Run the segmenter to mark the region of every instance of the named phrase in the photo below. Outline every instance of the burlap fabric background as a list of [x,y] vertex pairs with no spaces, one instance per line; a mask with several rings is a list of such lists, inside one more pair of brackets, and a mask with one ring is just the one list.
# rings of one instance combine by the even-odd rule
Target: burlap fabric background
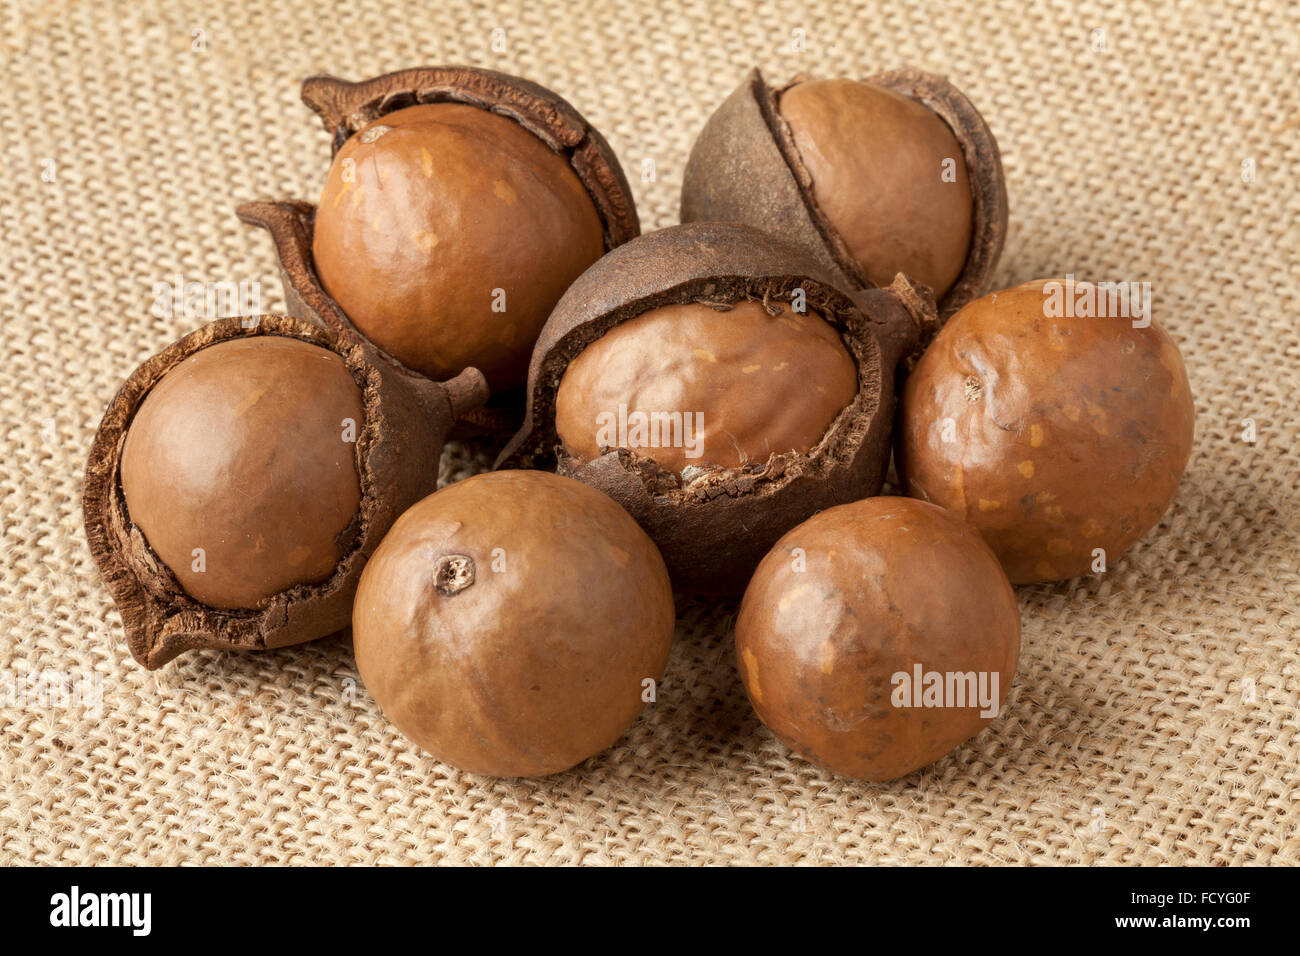
[[[0,19],[0,312],[4,325],[0,404],[5,440],[0,462],[0,680],[0,863],[1214,863],[1300,862],[1297,819],[1300,590],[1295,544],[1300,185],[1300,14],[1285,0],[1247,7],[1196,2],[1121,10],[1106,2],[1028,7],[1014,0],[931,8],[900,2],[621,4],[345,3],[139,4],[45,0],[6,7]],[[569,773],[534,782],[473,779],[423,756],[394,732],[358,682],[347,635],[263,656],[194,653],[151,675],[132,662],[86,547],[78,500],[83,458],[107,400],[135,365],[200,321],[151,316],[154,282],[260,280],[265,311],[283,307],[268,237],[236,221],[234,204],[257,197],[317,197],[328,159],[326,135],[297,98],[302,77],[320,71],[356,79],[404,66],[463,61],[525,75],[559,90],[604,131],[633,180],[644,229],[675,223],[683,161],[706,115],[755,63],[777,80],[801,71],[851,75],[910,65],[948,74],[970,94],[1001,140],[1012,204],[1011,232],[996,286],[1059,273],[1153,283],[1156,316],[1182,344],[1198,404],[1197,445],[1171,515],[1105,577],[1020,589],[1025,638],[1019,673],[1002,716],[970,745],[913,777],[885,786],[840,781],[794,758],[753,718],[731,664],[732,604],[682,603],[676,646],[659,698],[618,746]],[[22,690],[50,673],[101,691],[65,700]],[[447,481],[485,464],[453,448],[445,462]],[[644,159],[654,160],[657,179],[640,181]]]

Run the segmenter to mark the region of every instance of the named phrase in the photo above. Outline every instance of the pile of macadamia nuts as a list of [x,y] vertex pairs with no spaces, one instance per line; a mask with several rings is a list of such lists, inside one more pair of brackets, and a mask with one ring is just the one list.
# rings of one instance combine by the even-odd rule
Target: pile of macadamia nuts
[[[641,235],[630,186],[606,140],[562,97],[527,80],[466,66],[406,70],[358,83],[313,76],[301,93],[329,132],[333,154],[319,202],[258,201],[238,211],[273,236],[290,315],[224,319],[192,332],[136,369],[109,405],[87,462],[83,505],[88,539],[138,662],[155,669],[190,648],[270,649],[352,628],[357,667],[369,692],[403,734],[438,759],[470,773],[510,777],[559,773],[612,746],[656,697],[675,630],[674,593],[741,600],[735,623],[736,668],[759,719],[797,754],[837,775],[895,780],[944,757],[996,718],[1016,675],[1021,626],[1014,586],[1107,572],[1168,510],[1191,450],[1194,406],[1178,348],[1153,320],[1143,286],[1052,277],[985,294],[1006,234],[1008,207],[997,141],[971,102],[946,79],[914,70],[769,85],[755,69],[705,123],[685,166],[680,225]],[[449,437],[493,450],[497,468],[436,490],[439,456]],[[902,497],[880,497],[892,456]]]

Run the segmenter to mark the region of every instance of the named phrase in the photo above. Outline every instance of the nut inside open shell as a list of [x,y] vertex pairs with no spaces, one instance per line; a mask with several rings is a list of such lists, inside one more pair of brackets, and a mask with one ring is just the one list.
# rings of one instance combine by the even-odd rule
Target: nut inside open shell
[[[602,135],[559,95],[533,82],[493,71],[461,66],[445,66],[403,70],[355,83],[327,76],[312,76],[302,83],[302,100],[319,115],[331,138],[332,153],[337,152],[358,129],[387,114],[413,105],[452,102],[487,110],[514,120],[556,152],[563,154],[587,191],[601,220],[605,247],[610,250],[640,233],[633,195],[618,160]],[[315,206],[309,202],[264,200],[240,205],[236,211],[243,221],[269,230],[274,241],[289,312],[298,318],[364,338],[322,286],[312,258]],[[500,394],[459,422],[453,437],[480,437],[503,440],[520,426],[522,398],[516,390]]]
[[[813,197],[812,179],[796,148],[792,131],[777,107],[781,94],[802,77],[783,87],[770,87],[756,68],[710,117],[694,146],[685,171],[681,203],[681,221],[731,221],[779,231],[807,248],[842,285],[856,290],[872,286]],[[972,197],[971,239],[966,262],[952,286],[938,303],[938,313],[944,319],[982,292],[1000,256],[1008,224],[1008,202],[999,149],[990,128],[968,98],[945,78],[917,70],[907,69],[874,74],[861,81],[907,96],[928,108],[950,128],[963,151]]]
[[[107,408],[90,450],[83,487],[83,513],[90,550],[120,611],[131,653],[145,668],[156,669],[186,650],[203,647],[248,650],[274,648],[322,637],[349,625],[353,596],[364,562],[405,507],[435,490],[442,443],[456,418],[486,399],[486,382],[477,370],[469,369],[445,384],[398,370],[368,346],[321,326],[290,317],[264,316],[256,319],[231,318],[214,322],[188,335],[143,363],[125,382]],[[201,603],[186,593],[131,518],[121,482],[122,451],[134,417],[153,388],[186,359],[209,346],[253,336],[283,336],[309,343],[337,354],[360,389],[364,419],[357,427],[355,456],[362,495],[357,515],[347,534],[347,548],[331,575],[320,583],[299,585],[277,593],[256,609],[217,609]]]
[[[844,292],[806,250],[752,227],[722,223],[693,223],[649,233],[611,252],[586,271],[563,297],[545,326],[532,358],[525,424],[500,455],[496,467],[551,468],[605,491],[631,513],[659,546],[677,587],[700,593],[738,593],[761,557],[784,532],[820,509],[878,493],[887,467],[894,406],[894,369],[938,323],[928,293],[900,276],[891,290],[870,289],[855,299]],[[839,332],[858,369],[858,391],[852,402],[840,412],[819,442],[806,453],[784,452],[734,468],[703,466],[670,473],[645,456],[617,447],[590,461],[572,457],[558,440],[555,422],[556,396],[569,363],[610,329],[660,306],[699,302],[724,310],[737,301],[791,302],[799,289],[808,310],[820,314]]]
[[[311,251],[315,208],[313,204],[296,200],[276,201],[264,200],[242,204],[236,212],[243,221],[265,228],[271,235],[276,251],[287,311],[291,316],[354,338],[371,346],[382,359],[411,377],[419,374],[371,343],[353,326],[342,311],[323,289],[314,269]],[[522,419],[521,401],[516,394],[503,394],[467,411],[454,425],[449,439],[465,438],[499,442],[517,430]]]

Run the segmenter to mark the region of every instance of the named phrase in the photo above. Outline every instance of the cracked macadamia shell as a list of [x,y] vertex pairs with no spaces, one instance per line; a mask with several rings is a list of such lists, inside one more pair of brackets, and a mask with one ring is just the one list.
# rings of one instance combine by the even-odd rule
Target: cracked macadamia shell
[[[626,509],[657,543],[677,587],[697,593],[740,593],[759,559],[784,532],[822,508],[878,493],[887,467],[894,400],[894,369],[936,322],[932,298],[900,276],[888,290],[868,290],[854,299],[838,288],[805,250],[752,227],[723,223],[692,223],[646,234],[605,255],[571,286],[548,320],[532,357],[526,423],[498,458],[497,467],[553,469],[603,491]],[[557,413],[571,443],[583,420],[623,394],[626,382],[668,404],[703,405],[706,427],[720,424],[736,431],[750,457],[746,464],[710,463],[703,458],[663,464],[645,450],[611,447],[592,457],[590,445],[567,449],[557,430]],[[830,351],[805,364],[810,353],[792,349],[798,323],[788,315],[797,301],[799,309],[823,320],[849,353],[856,378],[847,388],[841,361]],[[687,323],[654,353],[654,336],[639,338],[638,318],[653,328],[660,319]],[[743,329],[752,321],[782,330],[771,349]],[[560,393],[570,368],[582,381],[572,408]],[[728,355],[715,364],[695,354],[724,347]],[[798,375],[778,368],[784,360],[803,369]],[[796,412],[808,419],[796,424],[786,418]],[[606,370],[613,377],[608,389],[600,376]],[[830,346],[831,336],[807,336]]]
[[270,315],[220,320],[196,330],[147,360],[123,384],[105,411],[88,456],[82,499],[87,543],[119,610],[129,649],[138,662],[153,670],[191,648],[264,650],[319,638],[348,626],[355,589],[366,560],[400,512],[436,488],[442,443],[454,420],[487,399],[486,381],[474,368],[443,384],[398,368],[369,345],[298,318]]
[[593,201],[567,159],[513,119],[470,105],[446,102],[416,105],[383,115],[352,136],[335,156],[316,212],[313,251],[322,286],[364,335],[408,366],[436,379],[445,379],[470,366],[482,369],[494,391],[522,386],[533,344],[552,307],[569,284],[604,252],[603,224]]
[[898,271],[928,285],[940,300],[954,284],[968,257],[971,236],[972,198],[964,157],[953,131],[930,109],[903,94],[876,85],[842,79],[797,82],[779,95],[778,110],[789,126],[802,163],[809,173],[813,200],[843,242],[850,256],[873,286],[887,285]]
[[986,122],[962,92],[943,77],[911,69],[877,73],[862,80],[797,78],[785,87],[769,87],[757,69],[712,114],[693,146],[683,178],[681,221],[728,221],[768,229],[806,247],[844,288],[885,287],[899,271],[930,287],[937,298],[939,315],[946,317],[981,293],[1001,253],[1007,226],[1008,206],[999,148]]
[[876,781],[896,779],[934,762],[979,732],[996,715],[1014,679],[1020,647],[1020,622],[1016,597],[996,558],[974,530],[945,509],[908,498],[878,497],[824,510],[785,535],[762,561],[745,593],[735,628],[737,667],[757,717],[797,754],[839,775]]
[[337,353],[293,338],[230,339],[198,352],[167,373],[144,401],[128,432],[122,458],[122,486],[129,512],[154,550],[192,598],[215,608],[253,608],[293,585],[318,582],[330,576],[340,560],[360,504],[360,487],[355,458],[356,438],[365,423],[361,391]]
[[[393,362],[443,379],[466,365],[486,368],[493,387],[491,401],[463,412],[452,437],[489,441],[496,449],[518,430],[523,417],[522,385],[533,338],[563,288],[562,276],[575,256],[589,261],[640,233],[632,192],[616,156],[601,134],[560,94],[520,77],[468,66],[450,65],[407,69],[355,82],[319,74],[302,82],[302,101],[318,115],[329,136],[339,181],[324,208],[296,200],[259,200],[238,206],[240,219],[268,230],[274,242],[289,313],[376,345]],[[330,272],[331,287],[350,302],[368,331],[363,331],[325,289],[313,252],[319,215],[347,222],[373,277],[381,277],[401,259],[426,275],[402,274],[392,285],[366,285],[346,255]],[[376,175],[376,163],[350,164],[367,147],[372,157],[386,156],[391,131],[365,145],[358,141],[363,130],[369,140],[396,115],[460,117],[433,129],[423,121],[401,135],[410,147],[396,177]],[[370,189],[368,200],[391,228],[374,232],[375,218],[358,222],[364,181],[377,186],[381,180],[410,189],[415,201],[392,210]],[[483,276],[463,273],[481,266],[487,272],[513,271],[512,281],[487,285],[487,304],[482,300]],[[593,208],[601,231],[595,253],[575,251],[589,242],[587,207]],[[538,236],[537,222],[559,206],[560,217],[544,221],[546,235]],[[554,253],[565,230],[576,243]],[[553,259],[537,271],[537,256],[554,252]],[[537,208],[521,208],[528,195],[541,200]],[[414,312],[394,312],[395,301],[414,307]],[[585,199],[572,193],[573,177],[580,183]],[[433,139],[415,149],[421,130]],[[494,162],[505,174],[488,177]],[[327,245],[338,247],[338,231]]]
[[561,772],[608,748],[627,730],[644,706],[647,681],[659,682],[666,665],[675,624],[673,597],[664,563],[650,539],[615,502],[584,484],[545,472],[502,471],[478,475],[444,488],[412,507],[396,522],[370,560],[357,592],[352,628],[357,665],[366,687],[386,715],[408,738],[439,759],[467,772],[504,777],[529,777]]
[[950,320],[910,374],[901,399],[896,462],[906,493],[952,509],[979,530],[1016,584],[1072,578],[1111,566],[1168,510],[1191,451],[1194,427],[1194,404],[1178,346],[1158,325],[1113,305],[1092,284],[1061,279],[1031,282],[975,300]]
[[807,452],[857,393],[857,368],[837,332],[819,314],[793,311],[788,303],[744,301],[723,312],[698,302],[658,307],[616,327],[585,349],[567,368],[556,396],[556,429],[568,455],[590,461],[612,446],[635,449],[674,473],[691,464],[733,467],[766,460],[775,452]]

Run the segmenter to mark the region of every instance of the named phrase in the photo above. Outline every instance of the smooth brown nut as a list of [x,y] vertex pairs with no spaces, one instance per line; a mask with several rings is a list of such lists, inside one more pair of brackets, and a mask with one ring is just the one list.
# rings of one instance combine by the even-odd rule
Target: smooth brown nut
[[[772,234],[740,224],[696,222],[647,233],[606,254],[572,285],[547,321],[532,357],[525,424],[498,457],[497,467],[552,469],[602,490],[625,508],[656,542],[677,588],[695,593],[740,594],[757,563],[783,533],[821,509],[878,493],[888,464],[895,403],[894,372],[937,323],[932,296],[900,275],[889,289],[870,289],[852,297],[834,284],[806,250]],[[822,434],[809,449],[777,448],[789,441],[771,442],[772,453],[736,466],[695,461],[676,472],[640,450],[612,447],[595,458],[571,455],[557,433],[557,395],[570,365],[636,318],[667,306],[702,306],[687,313],[693,321],[722,327],[718,340],[727,340],[735,306],[748,313],[748,303],[770,312],[782,305],[815,313],[831,326],[852,358],[856,379],[852,396],[827,427],[823,413],[841,400],[809,402],[803,392],[831,382],[774,378],[749,390],[749,398],[763,413],[787,405],[813,414],[800,431]],[[716,407],[759,435],[766,423],[740,409],[744,393],[722,399]],[[723,383],[746,376],[743,364],[716,381]]]
[[996,558],[973,529],[942,508],[912,499],[879,496],[823,511],[786,534],[763,560],[746,590],[736,625],[737,666],[749,697],[761,721],[799,755],[837,774],[876,781],[895,779],[932,763],[978,733],[997,714],[1015,676],[1020,646],[1020,622],[1016,597]]
[[602,494],[576,481],[543,472],[503,471],[478,475],[444,488],[412,507],[396,522],[370,560],[357,592],[352,624],[357,665],[367,689],[401,733],[439,759],[467,772],[506,777],[538,776],[566,770],[612,745],[642,711],[647,686],[663,677],[674,629],[674,604],[666,569],[652,542],[623,510]]
[[352,136],[334,158],[316,213],[313,252],[322,286],[364,335],[403,363],[435,379],[445,379],[470,366],[481,368],[494,391],[522,386],[533,344],[552,307],[572,280],[605,252],[602,221],[589,194],[567,159],[515,120],[461,102],[415,105],[383,115]]
[[1001,254],[1008,222],[1008,202],[999,149],[990,128],[968,98],[944,77],[907,69],[874,74],[861,80],[812,80],[800,77],[783,87],[770,87],[756,69],[713,113],[695,142],[683,175],[681,221],[722,221],[749,224],[778,234],[808,249],[847,291],[890,285],[898,270],[933,289],[943,319],[982,292]]
[[[974,301],[950,320],[908,377],[901,400],[896,462],[906,493],[947,507],[975,526],[998,555],[1011,581],[1018,584],[1064,579],[1100,570],[1118,560],[1168,510],[1190,454],[1194,429],[1194,403],[1178,346],[1156,323],[1121,312],[1091,284],[1060,279],[1033,281]],[[1100,310],[1084,306],[1065,316],[1066,301],[1102,301]],[[1082,316],[1083,311],[1107,313],[1109,317]]]
[[436,489],[442,443],[455,420],[487,399],[486,380],[473,368],[442,384],[398,367],[367,343],[302,319],[268,315],[218,320],[194,331],[150,358],[131,374],[107,407],[88,454],[82,498],[87,544],[118,609],[130,652],[143,666],[154,670],[191,648],[265,650],[324,637],[349,625],[355,590],[366,560],[402,511]]
[[938,300],[945,296],[965,266],[971,242],[972,198],[963,151],[951,129],[931,110],[911,98],[881,86],[844,79],[798,82],[781,93],[777,107],[791,130],[800,157],[811,178],[812,196],[868,280],[876,286],[887,285],[899,271],[930,286]]
[[256,608],[273,595],[295,585],[319,582],[334,573],[362,498],[356,463],[356,438],[365,423],[361,390],[337,353],[297,339],[276,337],[229,340],[195,353],[169,372],[151,391],[130,425],[122,457],[121,483],[131,517],[186,592],[200,602],[217,608]]
[[767,460],[774,452],[806,452],[820,440],[835,417],[857,394],[857,367],[836,330],[814,311],[796,312],[787,303],[746,300],[721,310],[697,302],[658,307],[614,328],[583,351],[567,368],[556,395],[556,432],[570,455],[591,461],[615,446],[637,450],[670,471],[679,472],[689,465],[717,464],[728,468]]

